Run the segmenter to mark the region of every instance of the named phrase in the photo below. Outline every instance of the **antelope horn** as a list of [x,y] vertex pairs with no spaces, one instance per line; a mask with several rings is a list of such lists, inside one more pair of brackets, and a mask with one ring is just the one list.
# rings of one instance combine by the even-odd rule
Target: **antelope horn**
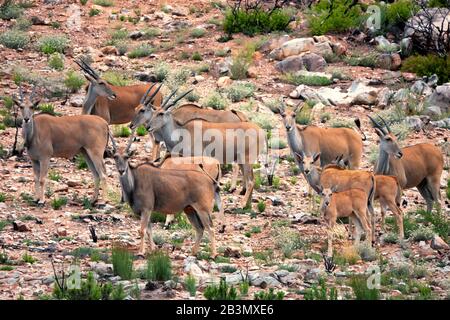
[[385,129],[374,119],[369,115],[367,115],[369,119],[370,119],[373,124],[374,127],[379,129],[385,134],[387,133]]
[[299,108],[302,103],[302,101],[300,102],[295,106],[293,110],[295,114],[296,112],[297,114],[297,112]]
[[385,120],[380,116],[378,114],[378,116],[382,121],[387,129],[390,134],[391,132],[391,130],[389,126]]
[[154,86],[156,84],[152,84],[145,93],[142,97],[140,101],[140,104],[144,104],[144,103],[146,99],[146,98],[151,90]]
[[108,134],[111,141],[114,153],[117,151],[117,145],[113,137],[113,135],[110,130],[108,130]]
[[193,91],[193,89],[191,89],[182,94],[171,102],[165,109],[167,109],[171,107],[172,106],[173,106],[179,101],[187,95]]
[[91,76],[93,76],[96,80],[99,79],[99,76],[93,68],[82,59],[80,59],[80,61],[84,66],[84,68],[83,69],[87,71]]
[[132,130],[132,132],[129,140],[128,141],[127,145],[125,149],[125,153],[129,154],[128,153],[130,148],[134,140],[135,136],[134,137],[135,130]]
[[84,64],[80,61],[82,61],[81,59],[79,60],[74,60],[75,63],[86,73],[90,75],[92,75],[90,71],[86,68]]
[[[152,102],[156,95],[160,90],[163,84],[164,83],[161,83],[152,94],[149,98],[147,98],[144,104],[146,105]],[[156,85],[156,84],[157,83],[153,84]]]
[[36,93],[37,85],[35,84],[32,90],[32,92],[29,99],[30,99],[31,103],[32,102],[34,97]]
[[175,95],[178,90],[179,89],[175,89],[163,102],[161,106],[162,109],[165,109],[165,107],[168,103],[171,98]]
[[21,83],[19,86],[19,94],[20,102],[23,103],[24,99],[23,88]]

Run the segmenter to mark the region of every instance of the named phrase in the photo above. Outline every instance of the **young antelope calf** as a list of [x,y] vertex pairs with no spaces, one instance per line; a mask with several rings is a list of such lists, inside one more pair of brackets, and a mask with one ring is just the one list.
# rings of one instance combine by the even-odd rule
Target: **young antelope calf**
[[154,250],[155,245],[153,241],[150,218],[153,211],[157,211],[166,214],[174,214],[181,211],[185,212],[190,222],[196,230],[196,239],[192,251],[193,256],[197,253],[205,228],[209,234],[212,257],[216,256],[215,238],[211,216],[213,210],[214,194],[217,187],[217,182],[204,173],[194,170],[173,170],[161,169],[150,163],[144,163],[132,168],[128,161],[130,154],[130,147],[134,138],[132,134],[126,149],[119,151],[111,133],[110,135],[113,146],[115,163],[120,176],[120,182],[124,198],[128,202],[134,213],[141,216],[141,226],[140,230],[141,240],[139,254],[145,256],[145,237],[148,236],[150,243],[150,251]]
[[367,194],[364,190],[358,189],[351,189],[339,192],[334,192],[335,189],[326,188],[322,190],[323,200],[321,209],[321,213],[328,225],[328,255],[330,258],[333,254],[332,240],[333,242],[333,228],[335,227],[337,218],[344,217],[348,217],[353,221],[356,226],[355,245],[359,244],[362,229],[366,234],[366,240],[371,246],[371,228],[368,216],[367,215]]

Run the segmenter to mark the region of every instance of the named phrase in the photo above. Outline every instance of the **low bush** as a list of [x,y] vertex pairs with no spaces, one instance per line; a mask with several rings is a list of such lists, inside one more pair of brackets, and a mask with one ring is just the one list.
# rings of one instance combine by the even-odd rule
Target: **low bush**
[[95,0],[92,2],[96,5],[102,6],[105,7],[109,7],[114,6],[114,2],[110,0]]
[[309,75],[297,74],[289,73],[285,75],[284,74],[283,78],[286,82],[291,84],[298,85],[299,85],[303,84],[313,86],[325,86],[329,85],[333,83],[333,81],[327,77],[323,76],[315,75]]
[[132,253],[125,248],[117,245],[113,245],[111,258],[112,258],[113,269],[114,275],[120,276],[124,280],[129,280],[133,278],[133,257]]
[[49,66],[53,69],[58,70],[63,70],[64,68],[64,60],[63,56],[59,53],[54,53],[49,57],[48,62]]
[[206,33],[206,29],[202,28],[194,28],[191,32],[191,36],[194,38],[199,38],[203,37]]
[[349,285],[352,289],[356,300],[378,300],[382,297],[381,296],[379,289],[373,288],[374,289],[369,289],[367,283],[368,285],[368,278],[364,275],[353,275],[349,280]]
[[0,7],[0,19],[7,20],[15,19],[19,18],[22,14],[23,12],[23,8],[17,4],[16,4],[14,0],[5,0]]
[[127,86],[132,84],[133,82],[127,75],[122,72],[118,71],[111,70],[106,72],[102,73],[102,78],[110,84],[111,84],[115,86]]
[[66,75],[64,81],[64,85],[68,88],[71,93],[75,93],[79,91],[85,83],[85,81],[84,77],[80,74],[72,70],[71,70],[66,73]]
[[151,280],[160,281],[166,281],[172,279],[172,267],[170,258],[167,254],[159,250],[152,253],[148,256],[147,263],[147,279]]
[[255,89],[255,87],[252,83],[246,82],[235,82],[226,90],[227,92],[227,97],[233,102],[239,102],[246,98],[252,97],[254,93]]
[[131,59],[139,58],[143,57],[147,57],[151,55],[154,51],[154,48],[147,44],[141,44],[128,53],[128,57]]
[[402,66],[401,70],[405,72],[410,72],[415,73],[419,76],[430,76],[434,74],[438,75],[438,83],[441,84],[450,81],[450,54],[445,57],[441,57],[437,55],[433,54],[429,54],[425,56],[411,56],[407,58],[402,62]]
[[13,29],[14,30],[9,30],[4,32],[0,34],[0,44],[1,44],[8,48],[13,49],[22,49],[26,47],[30,41],[28,34],[22,31]]
[[326,278],[320,277],[318,283],[319,284],[313,284],[311,288],[307,289],[304,295],[305,300],[337,300],[337,296],[338,292],[336,288],[334,287],[328,288],[325,279]]
[[317,4],[313,5],[307,15],[307,19],[312,33],[314,35],[322,35],[331,32],[344,32],[359,26],[364,19],[364,15],[359,4],[355,5],[352,0],[336,0],[332,2],[325,0],[320,0]]
[[208,285],[204,291],[204,297],[208,300],[237,300],[237,297],[238,298],[236,289],[232,286],[229,286],[226,282],[224,278],[221,278],[220,282],[218,286],[214,284],[210,285]]
[[289,24],[292,20],[293,16],[292,12],[288,10],[284,10],[280,8],[276,8],[273,10],[260,7],[253,9],[248,9],[240,7],[235,10],[230,9],[226,11],[223,23],[223,29],[227,34],[240,33],[240,32],[252,36],[259,33],[269,33],[275,31],[287,31]]
[[212,108],[216,110],[223,110],[225,109],[227,105],[227,101],[226,100],[220,93],[216,92],[213,92],[205,98],[204,106]]
[[46,36],[42,36],[39,40],[38,38],[37,46],[40,51],[45,54],[52,54],[56,52],[62,53],[66,50],[69,45],[70,41],[65,35],[50,35]]
[[275,292],[274,289],[275,288],[269,288],[269,290],[267,291],[260,291],[254,294],[254,299],[257,300],[283,300],[286,292],[282,291]]
[[51,205],[54,210],[58,210],[62,207],[66,205],[68,201],[66,197],[63,197],[59,198],[54,198],[51,203]]

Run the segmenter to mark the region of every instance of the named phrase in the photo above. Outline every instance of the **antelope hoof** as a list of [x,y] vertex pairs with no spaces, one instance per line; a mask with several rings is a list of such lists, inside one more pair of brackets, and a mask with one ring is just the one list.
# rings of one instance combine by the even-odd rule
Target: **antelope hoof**
[[224,233],[226,228],[226,226],[227,225],[223,224],[218,228],[218,233]]
[[245,195],[246,193],[246,188],[244,188],[240,191],[240,195]]

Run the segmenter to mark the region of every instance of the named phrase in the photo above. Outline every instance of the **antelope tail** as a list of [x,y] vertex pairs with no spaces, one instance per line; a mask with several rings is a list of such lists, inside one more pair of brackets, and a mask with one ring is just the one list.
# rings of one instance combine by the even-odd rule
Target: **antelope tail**
[[359,118],[356,118],[354,121],[356,126],[362,137],[362,140],[365,141],[366,141],[367,138],[366,137],[365,133],[362,131],[361,126],[361,122]]
[[215,179],[205,170],[203,164],[201,163],[200,162],[199,166],[202,170],[214,183],[218,188],[219,184],[219,181],[216,179],[218,179],[220,174],[220,170],[219,169],[219,174],[217,178]]

